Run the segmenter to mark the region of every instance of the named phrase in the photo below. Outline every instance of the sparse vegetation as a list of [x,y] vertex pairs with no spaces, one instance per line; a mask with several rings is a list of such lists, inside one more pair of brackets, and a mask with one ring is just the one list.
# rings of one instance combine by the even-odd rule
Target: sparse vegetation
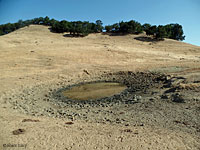
[[93,23],[86,21],[74,21],[70,22],[65,20],[59,21],[58,21],[54,19],[50,19],[47,15],[46,17],[42,18],[44,17],[35,18],[31,20],[25,20],[27,21],[20,20],[16,23],[9,23],[1,25],[0,26],[0,35],[4,35],[23,27],[28,26],[32,24],[43,25],[51,26],[51,30],[54,32],[59,33],[69,32],[71,36],[86,36],[91,33],[99,33],[103,31],[103,29],[105,29],[107,33],[111,33],[126,34],[139,34],[145,31],[147,36],[153,36],[154,38],[159,40],[164,38],[168,38],[176,40],[184,40],[185,38],[182,27],[182,26],[178,24],[158,25],[160,26],[153,25],[153,26],[147,23],[146,23],[142,25],[138,22],[133,20],[126,22],[121,21],[121,22],[113,24],[114,25],[106,25],[104,28],[101,20],[98,20],[94,23]]
[[128,22],[123,22],[123,21],[119,23],[116,23],[112,25],[105,26],[106,32],[118,33],[129,34],[137,34],[142,33],[143,29],[142,31],[142,27],[140,23],[133,20],[132,20]]
[[0,26],[0,35],[4,35],[16,30],[23,27],[28,26],[32,24],[41,25],[45,25],[53,27],[50,29],[54,32],[58,33],[71,32],[69,33],[73,36],[86,36],[90,33],[95,33],[102,32],[103,28],[102,24],[103,24],[101,20],[97,20],[96,23],[92,23],[85,21],[84,22],[80,21],[76,21],[70,22],[65,20],[59,21],[58,21],[54,19],[50,19],[50,18],[46,16],[45,18],[41,17],[32,19],[33,20],[28,20],[24,21],[20,20],[16,23],[9,23],[1,25]]
[[153,25],[153,26],[147,23],[146,23],[142,25],[139,23],[133,20],[132,20],[128,22],[123,22],[112,24],[114,25],[109,25],[105,26],[105,28],[106,32],[111,33],[131,34],[138,34],[143,32],[144,31],[145,31],[147,36],[153,36],[155,39],[160,40],[164,38],[168,38],[176,40],[180,40],[181,41],[185,39],[185,37],[183,31],[182,26],[178,24],[169,24],[162,26],[164,25],[158,25],[160,26]]

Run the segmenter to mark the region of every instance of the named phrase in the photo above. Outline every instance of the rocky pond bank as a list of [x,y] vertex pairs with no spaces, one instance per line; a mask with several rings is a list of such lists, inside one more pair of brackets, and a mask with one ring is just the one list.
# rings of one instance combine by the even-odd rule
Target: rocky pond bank
[[[200,131],[200,99],[199,86],[193,86],[198,84],[197,80],[192,83],[187,83],[187,79],[183,77],[157,73],[147,72],[141,72],[121,71],[119,72],[103,74],[97,77],[83,79],[80,81],[69,81],[66,79],[62,79],[62,81],[52,84],[41,84],[31,87],[27,87],[18,91],[14,94],[10,93],[1,96],[5,103],[9,103],[11,108],[15,109],[15,110],[29,115],[38,116],[46,116],[56,118],[70,119],[72,122],[76,120],[83,120],[87,122],[92,122],[106,124],[117,124],[127,126],[159,126],[170,129],[184,131],[190,133],[199,137]],[[126,85],[127,89],[119,93],[112,96],[99,99],[87,100],[74,100],[63,96],[62,91],[85,83],[97,83],[102,81],[107,82],[117,82]]]

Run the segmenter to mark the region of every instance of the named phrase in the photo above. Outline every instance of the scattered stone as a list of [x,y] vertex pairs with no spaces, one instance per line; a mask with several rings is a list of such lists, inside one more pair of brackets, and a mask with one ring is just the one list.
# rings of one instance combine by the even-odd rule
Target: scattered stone
[[175,120],[173,121],[178,124],[182,124],[186,126],[190,125],[189,124],[188,122]]
[[137,132],[137,131],[133,133],[135,134],[140,134]]
[[19,129],[15,130],[12,132],[14,136],[15,135],[24,134],[25,130],[26,129]]
[[161,94],[161,99],[169,99],[170,98],[169,95],[163,94],[162,96]]
[[159,92],[153,91],[152,90],[151,95],[157,94]]
[[125,129],[122,131],[127,132],[134,132],[130,129]]
[[136,96],[137,100],[141,100],[142,98],[142,96],[138,95],[140,96]]
[[115,121],[120,122],[120,119],[118,118],[115,119],[117,120]]
[[150,98],[149,101],[153,102],[155,99],[154,98]]
[[[140,119],[144,124],[139,123],[134,126],[143,126],[147,124],[146,120],[154,123],[154,118],[152,119],[149,113],[154,111],[155,109],[158,110],[158,115],[162,116],[167,118],[169,110],[166,110],[164,106],[169,104],[164,101],[160,101],[160,94],[163,99],[167,99],[172,100],[171,96],[174,92],[174,88],[170,87],[166,93],[164,91],[167,90],[163,88],[163,82],[160,81],[165,81],[164,77],[160,79],[161,80],[155,84],[156,75],[155,77],[153,74],[138,73],[134,73],[128,72],[127,74],[122,72],[117,75],[114,73],[108,78],[103,77],[97,79],[101,80],[110,81],[114,80],[123,83],[127,84],[128,89],[122,93],[113,96],[98,100],[84,101],[80,101],[64,99],[58,92],[62,88],[79,85],[75,82],[71,82],[74,84],[69,86],[68,80],[70,79],[62,80],[64,82],[56,85],[57,81],[51,86],[46,87],[44,86],[35,86],[33,89],[32,87],[22,92],[23,100],[18,97],[15,98],[11,95],[7,96],[8,101],[12,103],[16,108],[21,111],[25,110],[27,114],[36,115],[41,115],[53,117],[58,118],[66,118],[69,122],[63,123],[67,125],[72,125],[74,120],[77,119],[84,120],[89,122],[93,122],[117,124],[117,123],[122,124],[124,128],[128,128],[136,123]],[[173,102],[182,101],[176,98],[180,99],[180,95],[178,94],[173,96]],[[29,119],[25,119],[21,122],[40,122],[33,120]],[[193,109],[187,110],[183,108],[183,111],[186,111],[187,115]],[[200,111],[200,108],[193,107],[195,108],[195,113]],[[170,118],[168,122],[173,122],[174,118]],[[84,82],[94,82],[89,80],[84,80]],[[155,116],[155,122],[158,121],[156,114]],[[139,134],[134,132],[136,131],[132,130],[133,134]],[[142,92],[147,91],[147,95]],[[180,112],[175,115],[180,116]],[[41,106],[40,104],[41,100],[43,102]],[[153,93],[151,91],[159,91]],[[191,98],[190,101],[195,102]],[[17,99],[16,102],[12,99]],[[175,108],[172,108],[173,113]],[[181,124],[188,124],[186,122]],[[127,129],[125,132],[129,132]],[[146,117],[148,114],[149,118]],[[162,115],[162,110],[164,112]],[[154,113],[152,116],[154,117]],[[127,118],[131,118],[130,120]]]
[[172,93],[176,91],[177,89],[173,87],[174,88],[171,88],[165,91],[164,93]]
[[181,77],[179,78],[173,78],[175,79],[171,81],[171,85],[172,87],[176,87],[180,85],[179,84],[184,82],[185,80],[186,79]]
[[27,119],[23,119],[22,122],[39,122],[39,120]]
[[111,120],[106,118],[104,119],[108,122],[111,122]]
[[144,124],[142,122],[141,124],[135,125],[138,126],[144,126]]
[[179,93],[174,93],[176,94],[172,94],[171,98],[173,102],[182,103],[186,102],[184,101],[186,100],[182,97],[184,96]]
[[65,122],[66,125],[71,125],[75,123],[72,122]]
[[85,69],[84,68],[83,72],[89,75],[91,74]]

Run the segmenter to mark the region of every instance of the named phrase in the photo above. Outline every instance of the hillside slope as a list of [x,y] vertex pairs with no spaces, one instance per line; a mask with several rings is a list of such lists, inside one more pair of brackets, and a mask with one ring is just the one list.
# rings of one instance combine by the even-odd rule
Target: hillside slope
[[[85,122],[84,120],[75,120],[73,125],[65,125],[70,120],[42,116],[35,116],[28,114],[22,114],[19,110],[14,110],[12,105],[8,101],[8,94],[12,101],[23,100],[16,96],[19,93],[24,90],[33,88],[39,91],[46,87],[54,85],[59,85],[63,82],[70,84],[88,80],[91,78],[97,78],[103,74],[112,72],[123,71],[144,71],[163,72],[174,76],[178,75],[187,78],[187,82],[200,81],[200,47],[185,43],[168,39],[157,42],[153,41],[148,37],[142,34],[138,35],[112,36],[99,34],[92,34],[83,38],[76,38],[68,37],[67,34],[59,34],[50,32],[47,26],[43,26],[31,25],[31,26],[23,28],[11,33],[0,37],[0,96],[0,147],[4,144],[27,144],[27,149],[116,149],[150,149],[154,150],[159,149],[179,149],[184,150],[191,149],[195,150],[200,148],[199,141],[199,134],[193,134],[188,132],[172,130],[161,126],[152,126],[148,125],[142,126],[135,126],[111,125],[108,123]],[[24,128],[26,132],[20,135],[12,135],[12,131],[19,128]],[[38,119],[40,122],[22,122],[23,119]],[[123,131],[130,131],[126,129],[129,129],[134,132],[128,133]],[[198,102],[196,107],[200,107]],[[32,100],[33,96],[28,99]]]

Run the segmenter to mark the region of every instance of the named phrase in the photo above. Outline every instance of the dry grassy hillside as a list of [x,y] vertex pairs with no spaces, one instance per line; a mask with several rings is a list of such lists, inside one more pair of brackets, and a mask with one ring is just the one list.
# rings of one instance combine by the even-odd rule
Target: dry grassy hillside
[[[23,106],[16,107],[12,107],[14,102],[19,103],[24,100],[27,95],[32,95],[27,98],[26,103],[29,101],[42,99],[41,95],[46,93],[39,92],[48,87],[57,88],[62,85],[62,81],[66,85],[97,78],[103,74],[112,73],[120,71],[149,71],[166,73],[175,76],[183,77],[186,81],[179,86],[186,87],[193,83],[199,89],[200,75],[200,47],[185,43],[168,39],[157,42],[153,41],[148,37],[142,34],[138,35],[113,36],[98,34],[92,34],[83,38],[77,38],[67,37],[67,34],[59,34],[50,32],[47,26],[43,26],[31,25],[31,26],[23,28],[11,33],[0,37],[0,99],[0,148],[5,149],[13,149],[8,147],[3,147],[3,144],[27,144],[26,149],[75,149],[121,149],[153,149],[151,150],[162,149],[190,150],[200,149],[200,129],[189,126],[185,127],[185,130],[177,130],[166,127],[150,124],[125,126],[122,124],[99,123],[94,121],[74,120],[72,125],[65,124],[71,120],[44,116],[34,116],[34,113],[30,114],[22,113]],[[194,106],[191,106],[191,111],[196,113],[195,120],[200,120],[199,112],[200,102],[197,94],[197,99]],[[13,131],[19,129],[25,129],[24,134],[13,135]],[[20,91],[33,90],[23,94],[24,96],[19,96]],[[41,101],[41,105],[51,107],[51,105]],[[23,119],[31,119],[33,121],[23,122]],[[200,125],[198,121],[194,121],[195,125]],[[17,149],[22,149],[20,146],[14,148]],[[180,104],[182,109],[186,106]],[[34,119],[39,121],[34,122]]]

